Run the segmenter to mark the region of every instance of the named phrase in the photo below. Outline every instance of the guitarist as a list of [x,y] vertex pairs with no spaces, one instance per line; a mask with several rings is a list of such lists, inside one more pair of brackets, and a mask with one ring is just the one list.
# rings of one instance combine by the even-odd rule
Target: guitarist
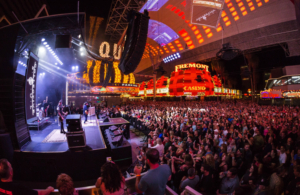
[[88,104],[86,101],[83,107],[83,113],[85,117],[84,125],[87,121],[88,111],[89,111],[88,108],[89,110],[88,105]]
[[60,100],[58,105],[58,109],[56,110],[58,110],[59,120],[61,124],[61,133],[65,133],[63,134],[67,133],[64,131],[64,123],[63,123],[65,115],[66,115],[68,114],[63,112],[62,100]]

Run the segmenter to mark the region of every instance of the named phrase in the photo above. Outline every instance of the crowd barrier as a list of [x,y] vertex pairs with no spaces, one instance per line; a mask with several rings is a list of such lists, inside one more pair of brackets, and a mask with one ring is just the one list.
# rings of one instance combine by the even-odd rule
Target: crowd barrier
[[[96,188],[94,187],[96,186],[85,186],[87,187],[82,187],[76,188],[76,190],[78,193],[78,195],[101,195],[100,189]],[[126,193],[127,195],[136,194],[135,186],[136,176],[128,178],[125,179]],[[178,195],[177,193],[173,191],[170,187],[166,186],[166,190],[165,195]],[[60,195],[60,194],[56,188],[50,195]],[[147,173],[142,173],[141,175],[142,177]],[[197,195],[196,193],[195,195]]]

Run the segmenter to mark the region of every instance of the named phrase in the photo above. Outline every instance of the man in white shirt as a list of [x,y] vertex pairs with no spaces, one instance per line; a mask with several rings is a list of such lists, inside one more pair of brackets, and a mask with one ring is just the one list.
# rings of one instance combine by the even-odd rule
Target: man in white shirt
[[285,163],[286,161],[287,156],[285,151],[285,147],[283,146],[281,146],[280,149],[279,155],[279,159],[280,165]]
[[157,144],[155,146],[151,147],[151,141],[149,138],[148,143],[148,148],[154,148],[158,150],[159,151],[159,155],[161,158],[164,154],[164,145],[162,144],[162,140],[159,138],[157,138],[156,141]]

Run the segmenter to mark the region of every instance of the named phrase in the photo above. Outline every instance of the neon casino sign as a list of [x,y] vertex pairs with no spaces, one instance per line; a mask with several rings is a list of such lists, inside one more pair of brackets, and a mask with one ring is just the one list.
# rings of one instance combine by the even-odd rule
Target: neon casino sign
[[184,86],[184,90],[187,91],[202,91],[206,90],[206,87],[204,86]]
[[183,64],[175,66],[175,72],[176,72],[181,69],[195,68],[200,69],[206,69],[207,72],[208,70],[208,68],[209,66],[203,64],[193,63],[189,63],[187,64]]
[[[108,58],[111,57],[110,54],[110,44],[107,42],[103,42],[100,44],[99,51],[99,55],[104,58]],[[119,60],[120,59],[122,50],[121,45],[119,45],[119,46],[115,43],[113,47],[113,56],[115,60]]]

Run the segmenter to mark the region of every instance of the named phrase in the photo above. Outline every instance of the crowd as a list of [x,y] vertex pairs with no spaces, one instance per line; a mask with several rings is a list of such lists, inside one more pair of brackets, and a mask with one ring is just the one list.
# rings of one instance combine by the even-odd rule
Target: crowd
[[[158,151],[159,163],[164,165],[165,169],[171,169],[171,177],[167,184],[180,194],[187,185],[203,194],[276,194],[300,194],[300,134],[299,127],[300,111],[299,107],[279,106],[261,106],[254,103],[242,101],[206,102],[193,101],[189,102],[133,102],[119,107],[122,113],[129,116],[131,121],[137,121],[149,130],[148,146],[141,149],[138,159],[143,166],[142,172],[150,169],[147,154],[152,147]],[[152,178],[156,182],[160,181]]]
[[[243,101],[204,102],[194,101],[192,102],[133,102],[117,107],[103,109],[109,113],[120,113],[129,116],[129,120],[137,122],[149,131],[147,145],[141,149],[138,158],[138,162],[133,171],[137,177],[135,186],[137,193],[143,193],[147,195],[157,195],[164,194],[167,185],[178,193],[183,193],[186,185],[205,195],[218,195],[245,194],[266,195],[270,194],[281,195],[293,195],[300,194],[300,134],[299,127],[300,111],[299,107],[281,106],[261,106],[254,103]],[[103,194],[123,195],[125,191],[125,180],[116,164],[112,162],[108,162],[101,167],[101,176],[96,183],[96,187],[101,189]],[[2,159],[0,163],[0,194],[48,194],[54,189],[50,186],[46,190],[38,191],[29,190],[13,182],[13,170],[8,160]],[[57,187],[62,195],[76,194],[72,180],[67,174],[60,174],[57,179]],[[142,177],[142,172],[148,172]]]

